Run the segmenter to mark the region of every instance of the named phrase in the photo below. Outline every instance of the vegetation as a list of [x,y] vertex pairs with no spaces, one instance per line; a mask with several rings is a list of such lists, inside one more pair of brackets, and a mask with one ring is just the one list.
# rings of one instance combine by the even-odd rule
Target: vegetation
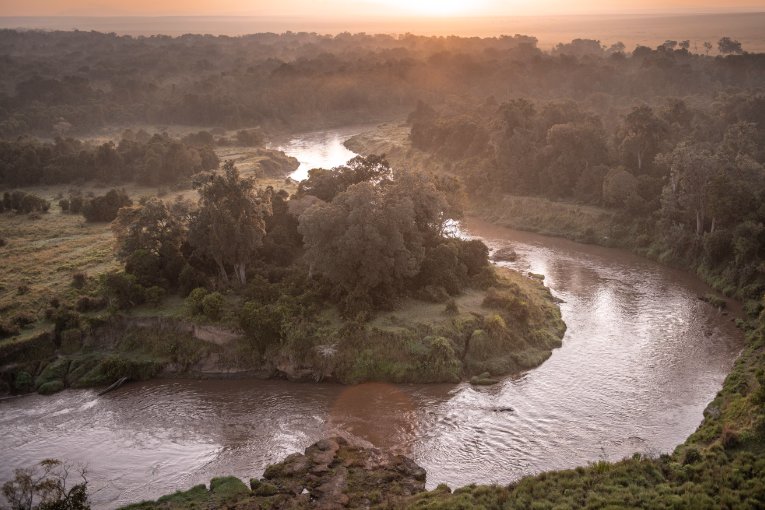
[[[737,40],[721,38],[718,57],[690,53],[690,41],[668,41],[656,48],[603,47],[598,41],[578,39],[543,54],[530,36],[480,38],[296,34],[225,37],[194,36],[137,38],[92,32],[0,31],[3,71],[0,84],[0,184],[3,188],[0,287],[0,391],[16,393],[108,384],[119,378],[145,379],[164,373],[199,373],[206,369],[255,370],[296,380],[429,382],[471,379],[485,385],[499,375],[539,365],[560,342],[564,327],[550,294],[537,278],[491,270],[485,245],[447,236],[449,222],[460,217],[465,192],[478,213],[523,227],[633,250],[695,271],[729,295],[745,298],[750,341],[696,433],[671,455],[635,458],[527,478],[507,487],[479,486],[417,494],[394,483],[391,500],[364,483],[357,504],[428,508],[568,508],[572,507],[759,508],[765,506],[764,430],[765,268],[765,108],[763,55],[747,54]],[[297,189],[281,190],[282,181],[259,187],[252,177],[280,177],[296,162],[262,148],[266,133],[373,120],[409,112],[406,146],[390,153],[404,170],[371,153],[332,170],[315,169]],[[140,508],[268,504],[285,497],[282,464],[249,486],[228,477]],[[38,508],[78,508],[87,504],[84,483],[69,491],[52,472],[60,465],[49,460],[41,477],[22,471],[3,491],[13,506],[33,508],[19,498],[54,494],[62,503]],[[181,140],[129,130],[117,142],[91,143],[73,139],[107,126],[168,123],[218,128],[187,133]],[[199,201],[134,193],[137,185],[194,185]],[[224,155],[251,146],[247,172],[227,162],[221,172],[213,144]],[[97,195],[78,189],[84,181],[127,186]],[[353,466],[355,453],[337,460],[335,445],[332,468]],[[38,188],[64,182],[78,188]]]
[[9,340],[0,346],[5,367],[0,373],[5,391],[53,393],[67,387],[104,385],[123,377],[147,379],[161,372],[198,374],[211,371],[257,371],[264,376],[279,375],[298,380],[429,382],[454,381],[485,371],[497,376],[541,364],[560,343],[565,327],[550,292],[538,282],[511,272],[495,272],[489,265],[487,248],[482,242],[463,240],[446,235],[447,221],[459,217],[461,192],[455,180],[405,172],[393,172],[384,157],[360,157],[333,171],[315,170],[290,199],[289,193],[257,188],[254,179],[241,176],[231,161],[220,172],[198,174],[193,181],[200,197],[197,204],[178,195],[172,200],[144,196],[134,205],[125,192],[113,190],[102,196],[83,200],[83,212],[93,209],[117,215],[111,225],[121,270],[104,272],[94,279],[75,271],[67,290],[49,301],[44,318],[53,326],[22,329],[39,319],[19,317],[4,327]]
[[7,55],[2,78],[0,137],[11,138],[21,135],[58,136],[87,133],[104,126],[169,123],[237,129],[260,126],[266,130],[300,130],[355,123],[406,114],[419,99],[439,103],[461,95],[502,100],[520,96],[582,99],[606,111],[623,96],[662,97],[709,94],[714,89],[759,87],[763,81],[762,55],[746,54],[733,39],[719,41],[720,58],[691,53],[685,44],[662,45],[655,50],[641,46],[630,51],[621,44],[606,48],[597,41],[580,39],[560,46],[549,54],[538,49],[534,38],[522,35],[481,38],[370,35],[345,33],[332,36],[309,33],[259,34],[236,37],[199,35],[136,37],[82,31],[50,32],[3,30],[0,34],[0,54]]
[[86,471],[82,468],[79,473],[83,481],[68,488],[69,477],[71,466],[54,459],[47,459],[40,462],[36,468],[28,469],[16,469],[15,478],[6,482],[2,488],[2,493],[9,505],[11,510],[90,510],[89,500],[88,502]]
[[42,143],[32,139],[22,137],[14,141],[0,141],[0,186],[14,187],[47,184],[76,183],[93,180],[104,182],[135,182],[145,185],[158,185],[177,182],[197,172],[218,168],[219,161],[211,145],[197,146],[173,139],[165,134],[150,135],[142,130],[135,133],[131,130],[126,130],[117,144],[110,142],[96,145],[71,138],[56,137],[54,143]]

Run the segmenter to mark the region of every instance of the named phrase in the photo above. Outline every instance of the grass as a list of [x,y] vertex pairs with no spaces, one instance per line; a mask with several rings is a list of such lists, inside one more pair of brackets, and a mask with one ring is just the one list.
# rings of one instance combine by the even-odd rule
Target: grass
[[491,202],[471,203],[471,213],[476,214],[489,221],[502,226],[554,236],[563,237],[580,242],[612,246],[621,235],[618,229],[617,215],[614,211],[598,207],[550,200],[545,198],[506,195],[497,203]]
[[[93,277],[121,267],[114,255],[114,238],[108,223],[87,223],[82,216],[63,213],[58,206],[58,197],[66,197],[71,189],[76,189],[85,195],[92,192],[97,195],[105,193],[110,187],[93,183],[80,186],[59,185],[18,188],[24,191],[36,194],[52,202],[50,212],[38,216],[12,213],[0,213],[0,236],[7,244],[0,248],[0,257],[3,262],[0,266],[0,321],[11,319],[19,315],[30,316],[37,320],[41,318],[52,297],[59,296],[65,298],[71,294],[72,275],[81,272]],[[275,161],[277,166],[291,164],[283,157],[264,149],[245,147],[218,147],[216,152],[221,160],[234,159],[244,175],[255,176],[266,161]],[[135,203],[143,197],[161,196],[165,200],[171,201],[178,197],[195,200],[198,194],[187,183],[172,190],[129,183],[122,186]],[[296,189],[296,183],[280,177],[263,177],[256,180],[260,187],[273,186],[275,190],[284,189],[292,194]]]

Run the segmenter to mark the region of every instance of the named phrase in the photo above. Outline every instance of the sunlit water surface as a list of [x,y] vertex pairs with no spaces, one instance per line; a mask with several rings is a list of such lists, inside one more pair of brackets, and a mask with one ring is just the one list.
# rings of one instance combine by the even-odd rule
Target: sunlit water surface
[[[469,234],[483,238],[491,247],[512,246],[520,256],[510,267],[542,274],[560,303],[568,329],[562,346],[542,366],[492,387],[372,384],[350,387],[328,384],[296,384],[280,381],[236,380],[221,381],[163,380],[130,384],[100,398],[91,390],[68,390],[50,397],[35,395],[0,402],[0,480],[11,478],[13,469],[51,456],[88,465],[95,506],[107,509],[203,483],[215,476],[231,474],[246,478],[260,475],[265,467],[329,434],[342,434],[362,442],[407,453],[428,470],[428,487],[447,482],[452,488],[470,483],[506,483],[533,472],[578,466],[604,458],[615,460],[639,452],[654,454],[670,451],[699,425],[705,405],[714,397],[742,344],[742,338],[728,317],[697,298],[710,290],[693,277],[623,252],[513,231],[472,220],[461,226]],[[315,166],[336,166],[352,155],[341,144],[354,130],[342,130],[300,136],[283,147],[303,163],[299,172]]]

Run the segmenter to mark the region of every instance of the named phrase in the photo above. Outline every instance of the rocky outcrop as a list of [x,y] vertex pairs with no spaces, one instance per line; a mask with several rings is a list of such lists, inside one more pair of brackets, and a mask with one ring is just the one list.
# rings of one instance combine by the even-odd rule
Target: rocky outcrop
[[286,508],[305,507],[326,509],[357,508],[388,502],[424,491],[426,474],[424,469],[406,457],[383,452],[379,450],[352,446],[342,437],[321,440],[307,448],[304,454],[293,454],[280,463],[268,467],[261,480],[251,480],[251,486],[255,496],[253,504],[243,503],[236,508],[255,508],[264,503],[256,494],[272,493],[267,504],[273,508]]
[[226,485],[237,490],[224,491],[215,483],[211,483],[209,491],[202,485],[188,491],[166,496],[155,502],[146,502],[128,507],[132,510],[195,508],[224,508],[244,510],[267,509],[315,509],[328,510],[349,508],[394,507],[401,499],[425,491],[426,472],[412,460],[406,457],[383,452],[377,449],[352,446],[342,436],[320,440],[307,448],[304,453],[291,454],[284,461],[267,467],[261,479],[250,480],[250,491],[235,479],[213,479],[226,481]]

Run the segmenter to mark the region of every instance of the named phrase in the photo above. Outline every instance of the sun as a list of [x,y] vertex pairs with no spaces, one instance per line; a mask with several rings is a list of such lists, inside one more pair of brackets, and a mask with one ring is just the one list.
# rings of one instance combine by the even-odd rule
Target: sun
[[475,0],[373,0],[370,2],[376,4],[384,8],[388,8],[392,11],[397,11],[402,14],[413,14],[423,16],[452,16],[469,14],[474,13],[479,10],[483,2]]

